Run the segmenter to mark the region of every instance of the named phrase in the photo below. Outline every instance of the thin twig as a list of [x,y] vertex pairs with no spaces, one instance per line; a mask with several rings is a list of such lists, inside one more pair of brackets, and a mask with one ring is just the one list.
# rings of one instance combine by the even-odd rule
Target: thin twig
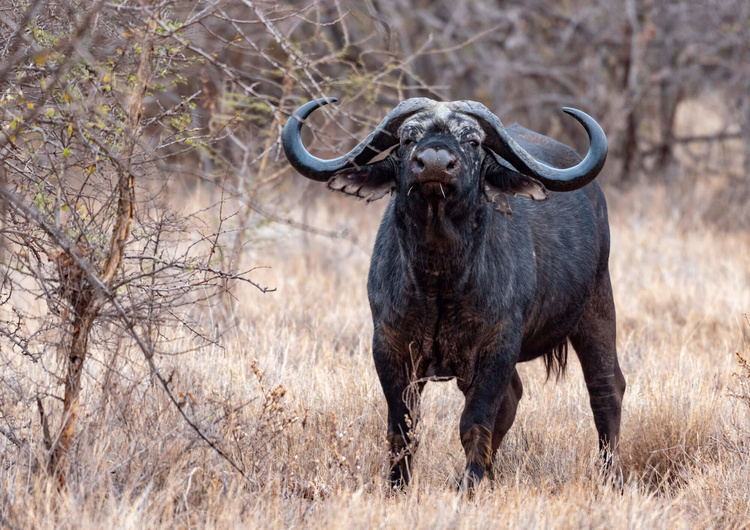
[[0,434],[4,435],[5,437],[15,445],[20,448],[24,447],[24,442],[17,438],[13,432],[8,429],[3,428],[5,427],[0,426]]

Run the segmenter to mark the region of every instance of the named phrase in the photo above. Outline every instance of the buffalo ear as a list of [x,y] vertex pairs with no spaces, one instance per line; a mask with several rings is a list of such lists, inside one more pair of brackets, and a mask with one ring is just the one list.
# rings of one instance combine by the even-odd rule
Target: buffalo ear
[[485,186],[485,193],[489,202],[496,205],[495,210],[504,213],[512,213],[507,197],[509,195],[526,197],[539,201],[548,199],[548,192],[542,183],[535,179],[507,167],[492,160],[485,168],[484,174]]
[[370,164],[358,167],[344,169],[338,172],[328,180],[327,185],[329,189],[360,198],[370,202],[380,199],[391,191],[395,186],[395,178],[396,164],[390,157],[383,160]]

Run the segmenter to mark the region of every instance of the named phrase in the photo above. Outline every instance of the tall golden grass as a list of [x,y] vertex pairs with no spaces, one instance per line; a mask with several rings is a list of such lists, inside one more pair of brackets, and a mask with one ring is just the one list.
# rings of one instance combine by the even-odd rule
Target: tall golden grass
[[[235,299],[205,315],[205,327],[235,322],[225,338],[226,349],[213,347],[159,361],[188,412],[244,471],[244,478],[195,436],[140,363],[89,364],[79,436],[72,455],[67,490],[60,495],[35,466],[32,453],[20,453],[4,439],[0,443],[0,524],[14,528],[341,527],[489,528],[504,527],[598,527],[617,528],[748,527],[750,516],[750,372],[737,361],[750,356],[750,264],[750,234],[720,229],[694,214],[695,203],[683,197],[676,205],[668,185],[644,185],[626,193],[608,189],[612,230],[611,270],[618,312],[618,352],[628,385],[624,403],[621,455],[625,489],[611,488],[599,475],[595,431],[583,379],[575,358],[561,382],[547,381],[540,361],[519,367],[525,390],[516,421],[498,454],[495,482],[485,481],[472,501],[459,497],[456,486],[465,463],[457,429],[463,399],[454,382],[427,384],[413,484],[405,494],[390,495],[386,489],[385,405],[370,356],[371,324],[365,286],[369,255],[383,203],[365,208],[328,194],[309,220],[318,226],[349,227],[359,244],[285,231],[251,241],[246,262],[273,265],[253,278],[278,288],[272,295],[238,287]],[[40,446],[37,410],[22,401],[2,404],[37,451]]]

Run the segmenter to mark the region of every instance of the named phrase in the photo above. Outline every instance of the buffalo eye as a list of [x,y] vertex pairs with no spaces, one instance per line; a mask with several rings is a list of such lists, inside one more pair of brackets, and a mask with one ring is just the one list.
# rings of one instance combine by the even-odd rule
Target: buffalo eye
[[471,139],[464,142],[462,142],[471,146],[471,148],[476,149],[478,148],[480,144],[478,140],[476,139]]
[[407,147],[413,143],[413,141],[411,138],[407,137],[406,137],[401,140],[401,146],[403,147]]

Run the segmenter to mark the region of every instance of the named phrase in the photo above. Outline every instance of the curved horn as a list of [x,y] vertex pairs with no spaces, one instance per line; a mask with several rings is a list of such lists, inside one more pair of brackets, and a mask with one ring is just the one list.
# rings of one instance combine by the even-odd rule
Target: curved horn
[[508,133],[497,116],[493,114],[481,103],[466,101],[457,106],[456,110],[476,118],[487,135],[483,144],[507,160],[521,172],[537,179],[550,191],[570,191],[581,188],[594,180],[601,170],[606,160],[608,147],[606,137],[602,129],[596,121],[584,112],[570,108],[563,108],[563,111],[572,116],[583,125],[589,137],[590,146],[586,157],[574,167],[562,169],[549,166],[537,160],[521,147]]
[[389,148],[399,143],[398,130],[407,118],[436,104],[433,100],[425,98],[413,98],[403,101],[393,109],[367,138],[345,155],[331,160],[320,159],[310,154],[303,145],[301,138],[301,129],[303,123],[313,111],[323,105],[337,101],[336,98],[322,98],[308,102],[294,112],[285,125],[282,134],[282,144],[288,161],[300,174],[312,180],[325,182],[336,173],[347,167],[365,166],[371,159]]

